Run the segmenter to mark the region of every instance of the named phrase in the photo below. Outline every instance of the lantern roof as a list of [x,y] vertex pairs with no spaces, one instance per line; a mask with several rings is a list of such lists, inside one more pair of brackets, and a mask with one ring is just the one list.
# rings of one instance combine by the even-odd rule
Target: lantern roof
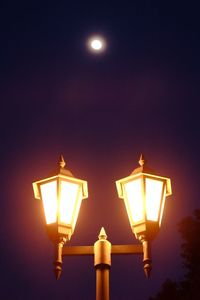
[[33,186],[35,197],[36,199],[40,199],[39,188],[38,184],[42,183],[48,180],[53,180],[57,178],[62,177],[68,178],[79,183],[80,184],[82,184],[83,194],[83,199],[88,197],[87,184],[88,183],[84,180],[83,180],[76,178],[75,177],[70,170],[66,169],[65,168],[66,163],[65,162],[63,155],[60,155],[57,166],[53,173],[49,174],[49,175],[47,178],[38,180],[34,182],[33,181]]
[[168,177],[164,177],[156,172],[150,168],[146,166],[147,161],[145,159],[143,154],[141,154],[140,157],[139,161],[138,161],[140,166],[133,170],[131,174],[128,176],[120,180],[116,181],[119,197],[121,198],[125,197],[123,195],[122,183],[126,182],[136,177],[141,174],[142,176],[142,174],[164,180],[166,180],[166,194],[167,196],[172,194],[171,186],[171,182],[169,178]]
[[143,154],[141,154],[140,157],[139,161],[138,161],[140,166],[133,170],[134,171],[130,174],[133,175],[141,173],[146,173],[155,174],[155,172],[150,168],[146,166],[147,161],[145,160],[147,159],[145,159]]
[[57,167],[53,174],[50,175],[53,176],[54,176],[58,174],[67,176],[71,177],[75,177],[74,176],[70,170],[66,169],[65,168],[66,163],[62,154],[61,154],[58,161]]

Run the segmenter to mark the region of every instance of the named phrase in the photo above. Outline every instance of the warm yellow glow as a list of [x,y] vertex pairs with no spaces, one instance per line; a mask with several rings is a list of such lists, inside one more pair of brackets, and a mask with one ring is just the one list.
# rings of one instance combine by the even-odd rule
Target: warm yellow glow
[[134,180],[129,182],[124,185],[126,196],[125,198],[127,210],[129,217],[133,222],[137,222],[143,219],[144,217],[144,205],[142,187],[142,180],[140,179],[136,179]]
[[83,198],[82,191],[81,187],[79,187],[79,191],[77,197],[76,208],[75,206],[74,214],[72,222],[72,229],[74,230],[78,216],[80,208],[82,201],[82,196]]
[[159,221],[159,225],[161,225],[163,213],[165,204],[166,194],[166,184],[164,187],[163,196],[161,209]]
[[153,221],[158,221],[162,197],[163,183],[164,185],[163,181],[153,180],[155,179],[146,178],[146,211],[147,219]]
[[77,204],[80,206],[77,200],[78,199],[79,189],[79,184],[76,184],[71,182],[67,182],[62,180],[61,183],[60,198],[60,202],[59,213],[60,221],[67,224],[71,224],[72,223],[75,212]]
[[52,181],[44,184],[41,184],[40,186],[42,197],[43,204],[45,213],[46,223],[49,224],[56,222],[57,216],[57,183],[56,181]]

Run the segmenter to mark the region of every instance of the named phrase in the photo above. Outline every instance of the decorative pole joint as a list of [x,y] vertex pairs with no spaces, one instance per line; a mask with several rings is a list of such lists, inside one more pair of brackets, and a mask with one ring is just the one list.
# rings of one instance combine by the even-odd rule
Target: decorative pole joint
[[152,269],[151,252],[151,247],[150,243],[143,234],[142,236],[141,234],[140,239],[140,240],[143,246],[143,267],[145,275],[148,278],[150,278],[150,274]]
[[63,246],[66,242],[66,238],[60,238],[60,239],[56,245],[55,246],[55,256],[54,267],[54,271],[56,279],[57,281],[60,277],[62,272],[62,252]]

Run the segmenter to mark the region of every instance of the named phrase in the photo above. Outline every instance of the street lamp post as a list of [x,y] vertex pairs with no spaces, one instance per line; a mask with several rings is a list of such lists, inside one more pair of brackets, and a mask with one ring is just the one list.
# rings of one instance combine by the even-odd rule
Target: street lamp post
[[171,183],[169,178],[158,175],[146,166],[146,162],[141,154],[139,162],[140,166],[133,171],[131,175],[116,182],[119,197],[124,199],[127,212],[131,227],[135,236],[141,243],[134,245],[113,245],[107,240],[107,236],[103,227],[102,227],[97,241],[91,246],[67,246],[63,247],[66,242],[70,240],[75,228],[82,200],[88,197],[87,182],[74,177],[70,171],[65,169],[65,162],[61,155],[58,168],[54,174],[47,178],[34,182],[33,186],[35,198],[42,200],[46,222],[46,227],[48,236],[55,246],[55,255],[54,268],[56,279],[60,278],[62,270],[62,256],[90,255],[94,256],[94,265],[96,272],[96,300],[109,300],[109,273],[111,265],[111,256],[122,254],[143,254],[143,266],[146,277],[149,278],[151,269],[151,261],[150,244],[158,232],[160,227],[164,208],[165,198],[172,194],[171,189]]

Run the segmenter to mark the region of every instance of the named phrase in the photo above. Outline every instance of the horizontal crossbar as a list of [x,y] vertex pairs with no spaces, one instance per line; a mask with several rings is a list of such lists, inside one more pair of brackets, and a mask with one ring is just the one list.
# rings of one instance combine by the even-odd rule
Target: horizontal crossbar
[[[62,255],[65,256],[73,256],[77,255],[81,256],[88,255],[94,255],[94,246],[64,246],[63,248]],[[112,245],[111,248],[111,254],[117,255],[115,254],[141,254],[143,253],[143,249],[142,244],[138,244],[136,245]]]
[[143,249],[142,244],[139,244],[135,245],[112,245],[111,250],[111,254],[141,254],[143,253]]
[[68,255],[93,255],[94,253],[94,246],[64,246],[63,249],[62,254],[63,256]]

